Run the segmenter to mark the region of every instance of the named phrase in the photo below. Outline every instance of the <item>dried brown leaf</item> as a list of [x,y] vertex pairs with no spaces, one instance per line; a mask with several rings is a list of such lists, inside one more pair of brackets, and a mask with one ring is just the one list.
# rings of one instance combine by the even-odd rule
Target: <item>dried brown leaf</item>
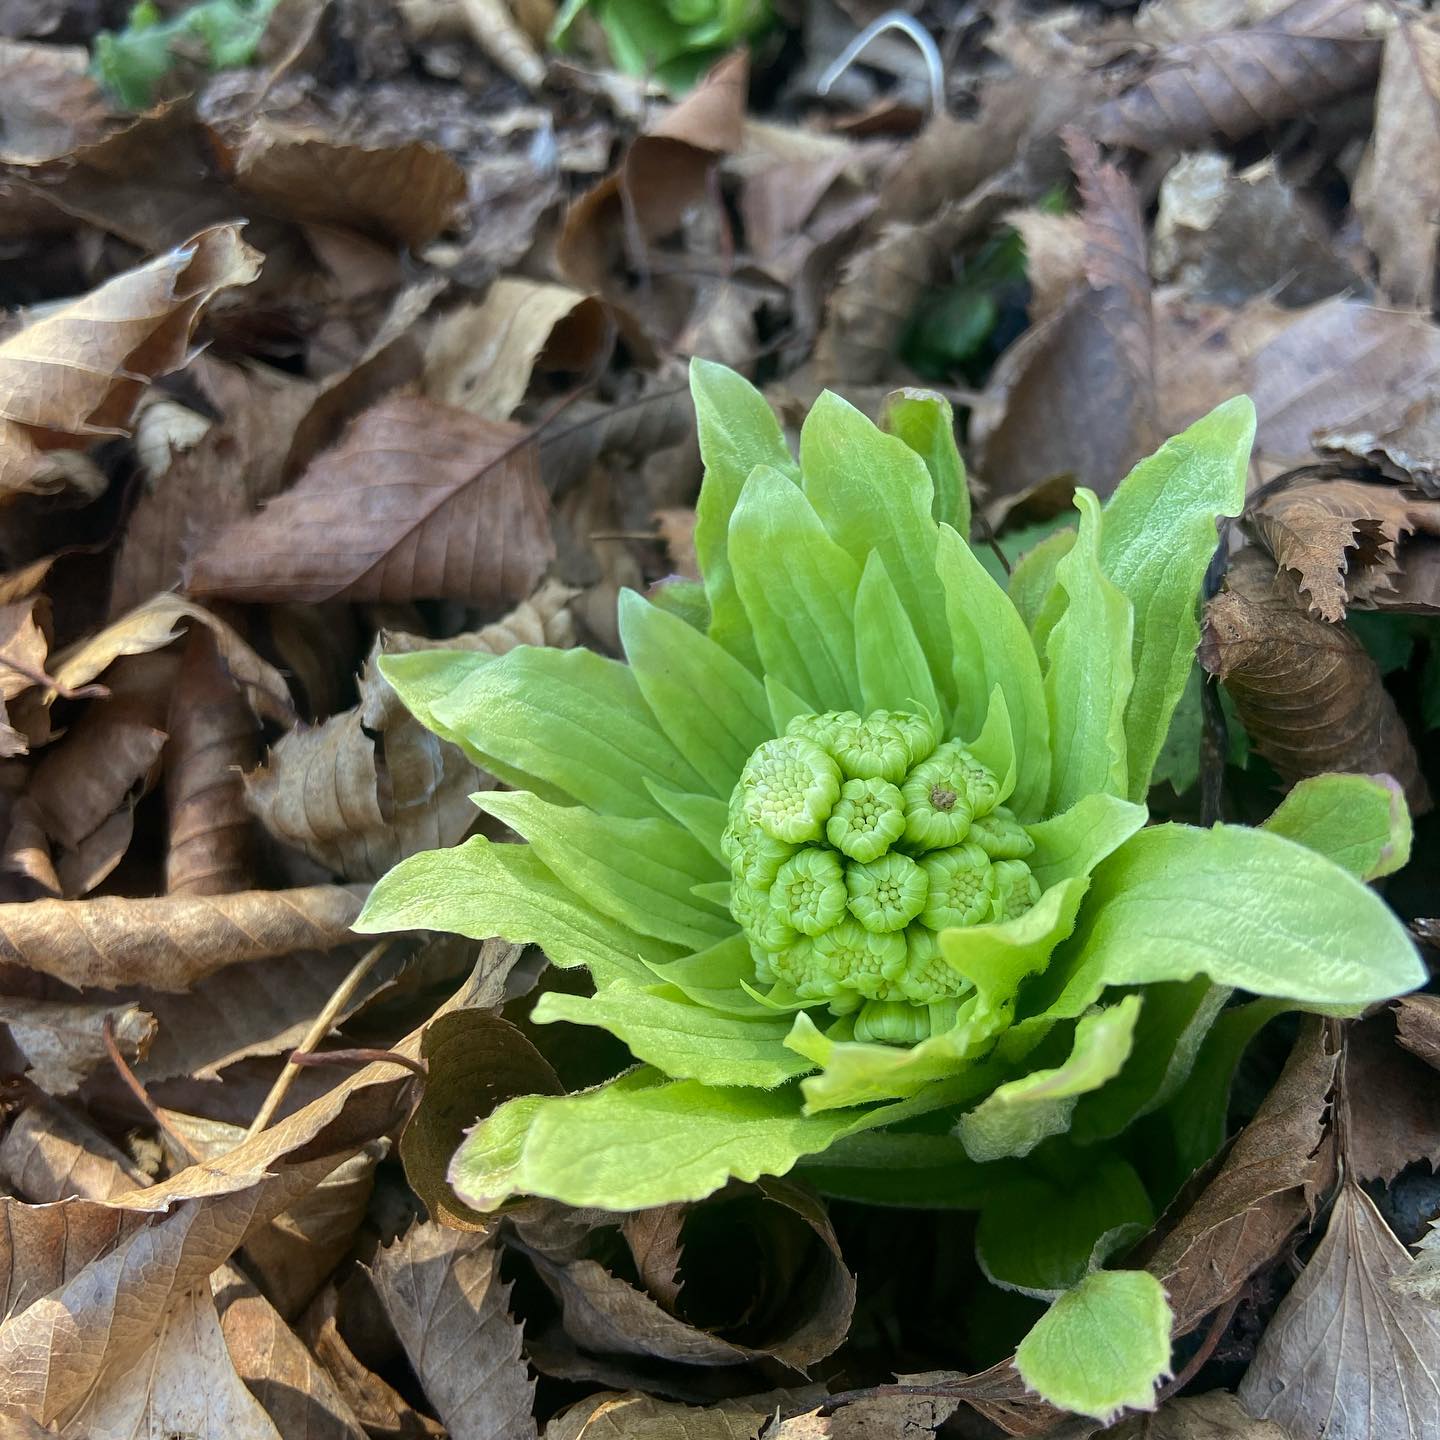
[[1391,1288],[1389,1281],[1410,1271],[1411,1257],[1358,1184],[1348,1181],[1340,1189],[1325,1236],[1268,1327],[1238,1393],[1244,1406],[1260,1419],[1273,1419],[1291,1434],[1323,1435],[1339,1432],[1364,1440],[1425,1440],[1440,1428],[1440,1324],[1431,1308]]
[[422,390],[427,397],[492,421],[510,420],[521,403],[536,369],[582,375],[602,359],[610,338],[610,327],[602,304],[570,287],[516,277],[501,277],[492,284],[483,301],[453,310],[437,323],[428,340]]
[[1263,556],[1247,549],[1233,562],[1224,590],[1207,605],[1199,655],[1202,666],[1225,683],[1252,743],[1288,782],[1329,771],[1392,775],[1403,787],[1412,811],[1423,812],[1431,802],[1409,734],[1380,678],[1379,668],[1358,640],[1342,626],[1309,616],[1293,584]]
[[682,1204],[672,1204],[626,1214],[622,1221],[622,1230],[633,1259],[642,1286],[661,1306],[673,1311],[680,1294],[679,1270],[683,1251],[682,1232],[687,1207]]
[[455,845],[480,818],[468,796],[492,784],[454,745],[444,742],[412,717],[372,662],[360,680],[360,704],[314,728],[298,727],[276,743],[264,765],[244,776],[244,801],[273,836],[346,880],[376,880],[408,854]]
[[230,1264],[215,1271],[211,1284],[228,1353],[238,1374],[269,1416],[283,1440],[365,1440],[366,1432],[326,1371],[240,1269]]
[[7,165],[34,166],[66,157],[79,146],[100,139],[109,125],[108,105],[90,71],[89,55],[84,47],[26,43],[0,39],[0,161]]
[[519,604],[509,615],[479,630],[436,639],[382,628],[376,643],[378,653],[396,654],[425,649],[479,650],[498,655],[503,654],[521,644],[569,649],[576,643],[574,619],[569,607],[579,591],[552,579],[547,579],[533,596]]
[[509,1286],[499,1281],[497,1251],[481,1240],[425,1221],[412,1227],[403,1237],[376,1255],[374,1283],[414,1370],[454,1440],[520,1440],[537,1435],[531,1407],[535,1387],[521,1353],[521,1329],[508,1313]]
[[27,753],[31,739],[21,730],[10,725],[5,705],[43,678],[49,642],[44,623],[48,620],[49,604],[43,597],[33,596],[0,604],[0,758]]
[[1440,1160],[1440,1076],[1423,1060],[1397,1044],[1396,1011],[1387,1011],[1346,1027],[1343,1090],[1346,1113],[1344,1133],[1347,1170],[1359,1181],[1391,1180],[1413,1162],[1428,1161],[1433,1169]]
[[54,658],[54,681],[71,690],[93,681],[121,656],[146,654],[169,645],[178,637],[182,623],[189,619],[207,627],[214,636],[227,669],[244,691],[255,714],[285,725],[295,723],[295,711],[285,679],[230,626],[204,608],[180,596],[166,593],[157,595],[104,627],[97,633],[65,649]]
[[262,120],[250,126],[238,150],[229,160],[236,187],[282,213],[302,221],[349,228],[403,246],[418,248],[448,228],[466,192],[464,172],[449,154],[426,141],[412,140],[389,146],[368,147]]
[[1376,255],[1382,288],[1395,304],[1429,310],[1435,286],[1436,243],[1440,230],[1440,31],[1432,17],[1398,8],[1385,40],[1373,130],[1354,188],[1353,205],[1363,224],[1366,242]]
[[1175,1334],[1185,1334],[1237,1293],[1250,1276],[1272,1261],[1295,1228],[1306,1220],[1315,1197],[1333,1171],[1333,1154],[1323,1143],[1329,1095],[1335,1079],[1339,1055],[1327,1049],[1322,1025],[1308,1022],[1279,1080],[1229,1151],[1218,1173],[1160,1243],[1146,1266],[1165,1286],[1175,1317]]
[[0,498],[12,499],[21,492],[49,488],[58,478],[53,466],[47,468],[45,451],[82,448],[94,438],[125,432],[144,387],[153,377],[178,369],[188,357],[191,337],[202,310],[221,290],[250,283],[258,273],[259,255],[241,240],[237,224],[208,229],[166,255],[119,276],[0,341]]
[[420,1051],[429,1073],[419,1103],[402,1136],[399,1147],[407,1178],[434,1221],[461,1229],[484,1229],[485,1220],[456,1197],[448,1181],[448,1168],[465,1133],[504,1101],[522,1094],[558,1094],[563,1090],[551,1067],[523,1034],[499,1015],[478,1007],[502,1002],[506,975],[519,957],[521,948],[496,941],[487,943],[480,964],[486,976],[484,993],[476,996],[476,1006],[439,1017],[425,1028]]
[[597,460],[610,458],[637,463],[686,439],[694,430],[694,410],[685,381],[661,377],[635,397],[613,404],[581,401],[568,407],[564,414],[540,433],[541,468],[550,492],[562,495],[588,478]]
[[549,1421],[542,1440],[755,1440],[777,1407],[750,1400],[729,1400],[703,1408],[660,1400],[635,1391],[599,1393],[576,1403]]
[[1207,1394],[1170,1400],[1152,1415],[1137,1415],[1124,1420],[1110,1431],[1113,1440],[1289,1440],[1286,1431],[1271,1421],[1257,1421],[1247,1412],[1234,1395],[1227,1391],[1213,1391]]
[[76,1112],[45,1095],[32,1093],[0,1145],[0,1178],[13,1194],[36,1203],[49,1203],[75,1196],[95,1200],[106,1200],[144,1184],[146,1177],[117,1149]]
[[518,601],[532,590],[554,555],[533,441],[522,427],[488,421],[419,398],[399,397],[377,404],[357,418],[337,447],[316,458],[296,485],[260,512],[214,534],[191,561],[188,584],[192,592],[244,600],[399,600],[448,597],[486,608]]
[[1398,1042],[1434,1068],[1440,1069],[1440,997],[1425,995],[1403,997],[1394,1004]]
[[1247,515],[1247,523],[1281,567],[1294,572],[1301,592],[1309,595],[1309,609],[1324,620],[1337,621],[1344,617],[1347,601],[1360,592],[1371,596],[1393,587],[1393,578],[1402,565],[1396,551],[1404,539],[1418,530],[1440,534],[1440,502],[1426,500],[1414,491],[1393,485],[1327,477],[1314,482],[1291,485],[1265,496]]
[[166,894],[196,896],[241,891],[253,885],[255,864],[253,824],[245,805],[240,771],[255,760],[260,732],[243,694],[223,665],[213,635],[198,626],[188,635],[167,722],[170,738],[165,754],[165,798],[169,824],[165,869]]
[[1066,137],[1080,187],[1085,234],[1084,283],[1063,307],[1008,349],[995,368],[971,415],[970,434],[977,472],[988,480],[997,497],[988,516],[997,525],[1017,499],[1066,476],[1107,496],[1133,465],[1159,442],[1153,326],[1145,233],[1134,188],[1115,166],[1101,162],[1093,142],[1071,131]]
[[157,1029],[154,1017],[136,1005],[28,999],[20,996],[0,996],[0,1023],[28,1063],[31,1082],[55,1096],[70,1094],[98,1065],[110,1063],[102,1032],[106,1019],[112,1022],[116,1046],[132,1065],[146,1054]]
[[120,988],[140,986],[177,992],[227,966],[308,949],[327,949],[349,938],[349,926],[360,910],[361,894],[343,887],[317,886],[277,891],[249,891],[217,897],[105,898],[72,901],[50,900],[0,905],[0,961],[52,976],[78,988]]
[[1374,76],[1380,60],[1380,43],[1371,30],[1366,5],[1360,0],[1293,0],[1252,25],[1220,31],[1160,47],[1149,55],[1144,75],[1099,109],[1094,127],[1101,142],[1148,151],[1200,144],[1216,133],[1234,142],[1273,122],[1289,119],[1364,86]]

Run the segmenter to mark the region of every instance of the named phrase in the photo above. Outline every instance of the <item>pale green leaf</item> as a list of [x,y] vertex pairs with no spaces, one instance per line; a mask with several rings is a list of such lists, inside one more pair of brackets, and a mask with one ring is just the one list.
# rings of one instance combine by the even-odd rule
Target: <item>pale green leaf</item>
[[1007,592],[1027,627],[1034,632],[1054,587],[1056,566],[1074,547],[1077,532],[1073,525],[1053,532],[1026,551],[1016,562],[1008,580]]
[[[430,704],[431,715],[450,735],[462,737],[470,757],[508,782],[555,799],[555,790],[600,812],[633,817],[653,816],[657,809],[645,783],[648,779],[684,792],[704,792],[708,785],[656,725],[629,667],[588,650],[521,646],[477,669],[449,695]],[[544,786],[529,783],[535,776]]]
[[683,826],[709,853],[720,865],[725,864],[719,841],[728,819],[728,807],[726,802],[714,796],[684,793],[647,781],[647,785],[658,806],[673,819]]
[[762,682],[721,646],[627,588],[619,594],[619,633],[633,674],[652,715],[679,752],[704,777],[713,793],[727,799],[751,751],[771,736],[769,711]]
[[1027,862],[1043,890],[1065,879],[1087,874],[1143,827],[1148,816],[1145,808],[1111,795],[1096,794],[1082,798],[1068,810],[1048,820],[1026,827],[1036,847]]
[[380,672],[415,718],[443,738],[465,747],[466,737],[454,733],[434,718],[433,706],[448,697],[477,672],[495,661],[497,657],[487,652],[436,649],[397,654],[382,654],[377,662]]
[[980,1162],[1027,1154],[1048,1137],[1065,1132],[1079,1096],[1097,1089],[1119,1073],[1132,1048],[1133,1034],[1142,1003],[1140,995],[1126,995],[1118,1004],[1084,1014],[1076,1025],[1069,1056],[1060,1066],[1034,1071],[1003,1084],[974,1109],[961,1116],[955,1130],[971,1157]]
[[801,1175],[824,1194],[868,1204],[930,1209],[979,1209],[1000,1188],[1025,1178],[1021,1161],[979,1165],[968,1157],[959,1141],[951,1135],[911,1133],[890,1129],[876,1129],[839,1140],[817,1159],[801,1162]]
[[1171,1312],[1160,1282],[1144,1271],[1101,1271],[1090,1275],[1056,1301],[1018,1346],[1014,1364],[1025,1383],[1057,1407],[1108,1421],[1124,1408],[1152,1408],[1156,1383],[1169,1372]]
[[973,738],[966,738],[966,748],[999,782],[997,804],[1003,804],[1014,792],[1018,777],[1018,763],[1008,706],[1003,688],[998,683],[991,691],[985,721],[978,735]]
[[759,669],[759,658],[735,584],[728,553],[731,516],[746,481],[756,465],[765,465],[797,482],[799,472],[787,448],[778,421],[760,393],[740,375],[722,365],[697,358],[690,363],[690,385],[696,412],[699,447],[706,472],[696,507],[695,547],[710,606],[712,638],[752,669]]
[[821,710],[856,708],[860,697],[855,661],[854,609],[861,568],[828,534],[806,496],[788,479],[769,467],[758,467],[747,481],[730,520],[729,559],[765,672]]
[[739,931],[705,950],[651,965],[654,976],[696,1004],[706,1006],[722,1014],[740,1017],[773,1016],[776,1012],[744,987],[755,983],[755,968],[748,941]]
[[512,1195],[538,1195],[574,1206],[623,1211],[703,1198],[734,1178],[746,1181],[787,1173],[801,1156],[820,1152],[842,1135],[883,1120],[886,1115],[843,1112],[810,1117],[802,1114],[797,1086],[773,1090],[706,1086],[694,1081],[667,1082],[653,1070],[640,1069],[594,1090],[562,1097],[528,1097],[502,1106],[468,1135],[451,1165],[450,1180],[461,1200],[479,1210],[491,1210]]
[[798,716],[816,713],[814,705],[801,697],[782,683],[773,675],[767,674],[764,682],[772,723],[772,733],[777,736],[785,734],[790,721]]
[[535,853],[563,884],[598,910],[634,930],[691,949],[703,948],[735,931],[734,921],[720,907],[694,897],[693,886],[715,880],[721,868],[696,840],[669,820],[603,817],[583,807],[554,806],[526,792],[488,792],[475,798],[480,806],[530,841]]
[[878,552],[909,616],[936,683],[948,702],[952,697],[952,644],[945,622],[941,591],[935,571],[937,528],[932,511],[934,488],[925,463],[904,441],[883,432],[850,403],[827,390],[814,403],[802,427],[800,445],[802,486],[828,531],[862,569],[871,551]]
[[705,1085],[774,1088],[809,1071],[811,1064],[783,1044],[790,1025],[786,1017],[740,1018],[723,1015],[686,1000],[624,986],[587,997],[552,991],[541,995],[530,1016],[535,1023],[560,1021],[603,1028],[624,1042],[635,1057],[676,1079],[693,1079]]
[[1229,399],[1133,468],[1106,504],[1100,547],[1100,566],[1133,605],[1133,686],[1125,713],[1130,798],[1142,800],[1199,643],[1198,605],[1202,580],[1218,543],[1216,518],[1240,515],[1244,505],[1247,472],[1256,423],[1254,406],[1246,396]]
[[872,551],[865,564],[857,594],[855,614],[857,668],[864,713],[878,709],[921,711],[937,718],[942,710],[923,650],[878,550]]
[[1051,1014],[1076,1014],[1108,987],[1190,979],[1204,973],[1217,984],[1312,1005],[1359,1007],[1406,992],[1424,983],[1427,974],[1403,925],[1369,888],[1329,860],[1292,841],[1260,829],[1220,825],[1208,830],[1167,824],[1139,832],[1096,869],[1078,929],[1050,969],[1058,997]]
[[961,734],[976,734],[983,724],[989,696],[997,683],[1004,690],[1017,758],[1017,789],[1009,804],[1022,821],[1036,820],[1044,810],[1050,775],[1049,721],[1039,663],[1026,627],[1006,594],[985,571],[963,540],[949,527],[941,526],[935,565],[943,586],[945,617],[954,637],[957,702],[954,727]]
[[416,929],[446,931],[478,940],[498,936],[514,943],[535,943],[560,967],[585,966],[602,987],[623,978],[645,985],[654,979],[647,965],[675,960],[683,952],[675,946],[636,932],[591,908],[549,871],[529,845],[497,844],[477,836],[452,849],[423,852],[401,861],[376,884],[353,928],[363,934]]
[[936,520],[951,525],[961,536],[968,536],[971,522],[971,507],[965,468],[955,440],[952,406],[945,397],[929,390],[907,387],[892,392],[886,396],[880,420],[882,429],[902,440],[923,459],[931,477],[933,492],[932,512]]
[[1124,714],[1131,687],[1131,603],[1102,572],[1099,565],[1100,509],[1093,491],[1077,490],[1074,502],[1082,515],[1076,544],[1055,566],[1055,584],[1066,605],[1044,641],[1047,663],[1044,681],[1049,717],[1053,761],[1048,809],[1061,812],[1084,796],[1099,793],[1126,795],[1127,755]]
[[1264,829],[1295,841],[1327,857],[1364,882],[1396,872],[1409,862],[1413,833],[1411,819],[1402,788],[1392,777],[1333,773],[1307,778],[1297,783],[1264,824]]
[[1101,1267],[1110,1256],[1140,1237],[1155,1219],[1154,1208],[1135,1167],[1120,1158],[1086,1156],[1076,1173],[1053,1179],[1032,1175],[1019,1184],[994,1186],[976,1225],[976,1254],[982,1269],[994,1284],[1051,1300]]

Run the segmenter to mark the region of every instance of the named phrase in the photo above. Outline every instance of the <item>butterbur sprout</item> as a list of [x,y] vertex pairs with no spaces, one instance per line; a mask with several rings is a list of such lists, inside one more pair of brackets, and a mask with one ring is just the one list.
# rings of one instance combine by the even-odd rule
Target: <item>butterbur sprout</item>
[[705,472],[695,529],[704,593],[621,594],[622,663],[588,651],[521,647],[501,657],[439,650],[385,657],[380,668],[416,717],[510,787],[475,797],[525,843],[480,839],[405,860],[374,888],[357,930],[440,929],[540,945],[555,966],[587,968],[594,993],[542,992],[531,1020],[602,1027],[628,1046],[636,1065],[592,1090],[510,1099],[469,1132],[449,1172],[456,1194],[479,1211],[527,1194],[620,1212],[703,1197],[736,1180],[799,1171],[825,1192],[864,1202],[975,1208],[978,1261],[990,1281],[1053,1302],[1015,1353],[1022,1378],[1056,1405],[1102,1417],[1149,1403],[1169,1361],[1170,1311],[1160,1283],[1144,1271],[1110,1268],[1220,1144],[1230,1078],[1245,1037],[1284,1008],[1351,1014],[1425,980],[1406,930],[1367,885],[1409,858],[1409,815],[1388,779],[1324,776],[1302,783],[1265,827],[1148,825],[1148,784],[1194,658],[1200,585],[1217,543],[1216,520],[1241,510],[1255,414],[1247,399],[1230,400],[1139,464],[1105,503],[1077,491],[1077,524],[1022,556],[1006,590],[968,548],[969,500],[946,401],[924,391],[897,391],[877,426],[836,395],[822,394],[802,426],[797,463],[759,392],[726,368],[696,361],[692,381]]

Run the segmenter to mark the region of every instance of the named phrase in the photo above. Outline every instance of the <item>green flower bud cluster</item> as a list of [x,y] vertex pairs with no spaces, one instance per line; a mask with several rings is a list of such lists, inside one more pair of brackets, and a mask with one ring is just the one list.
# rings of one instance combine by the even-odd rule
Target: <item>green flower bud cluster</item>
[[956,739],[942,741],[928,716],[880,710],[863,717],[848,711],[798,716],[784,734],[753,751],[732,795],[721,848],[732,873],[731,910],[751,946],[759,981],[783,987],[801,1001],[824,1001],[837,1016],[861,1010],[857,1036],[910,1044],[932,1028],[921,1007],[954,1003],[970,986],[943,958],[935,936],[939,930],[1013,919],[1039,900],[1039,886],[1025,861],[1035,842],[1000,802],[1001,782]]

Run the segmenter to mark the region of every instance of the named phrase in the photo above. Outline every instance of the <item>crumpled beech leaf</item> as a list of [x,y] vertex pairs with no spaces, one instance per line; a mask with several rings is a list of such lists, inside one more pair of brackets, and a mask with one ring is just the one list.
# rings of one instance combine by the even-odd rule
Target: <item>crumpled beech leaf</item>
[[[706,629],[626,593],[618,625],[628,660],[524,646],[500,657],[438,650],[383,658],[382,671],[417,718],[515,789],[475,797],[526,843],[469,842],[406,859],[377,884],[356,927],[365,932],[422,928],[540,945],[557,966],[588,968],[595,993],[547,992],[531,1020],[597,1026],[623,1041],[638,1067],[581,1094],[524,1094],[494,1109],[459,1145],[448,1179],[463,1204],[483,1213],[525,1194],[622,1212],[701,1198],[728,1183],[813,1166],[853,1195],[926,1205],[943,1174],[946,1202],[981,1210],[981,1263],[996,1282],[1054,1301],[1016,1358],[1025,1381],[1057,1405],[1098,1416],[1148,1403],[1169,1361],[1170,1309],[1153,1278],[1104,1267],[1172,1198],[1185,1175],[1139,1177],[1118,1147],[1130,1123],[1181,1124],[1172,1106],[1232,990],[1268,997],[1270,1006],[1353,1010],[1419,986],[1425,974],[1405,929],[1364,882],[1404,862],[1410,824],[1393,785],[1318,782],[1291,797],[1271,828],[1148,826],[1144,799],[1199,638],[1196,607],[1220,518],[1240,512],[1255,415],[1248,399],[1230,400],[1136,467],[1105,505],[1082,489],[1076,538],[1022,613],[937,511],[935,478],[964,474],[942,426],[877,428],[837,395],[824,394],[804,421],[797,465],[761,396],[731,371],[697,360],[691,374],[706,476],[698,504],[697,549],[710,609]],[[1086,1197],[1038,1251],[1028,1238],[1050,1195]],[[1125,1339],[1089,1364],[1096,1327]],[[1194,1083],[1228,1086],[1228,1066]]]

